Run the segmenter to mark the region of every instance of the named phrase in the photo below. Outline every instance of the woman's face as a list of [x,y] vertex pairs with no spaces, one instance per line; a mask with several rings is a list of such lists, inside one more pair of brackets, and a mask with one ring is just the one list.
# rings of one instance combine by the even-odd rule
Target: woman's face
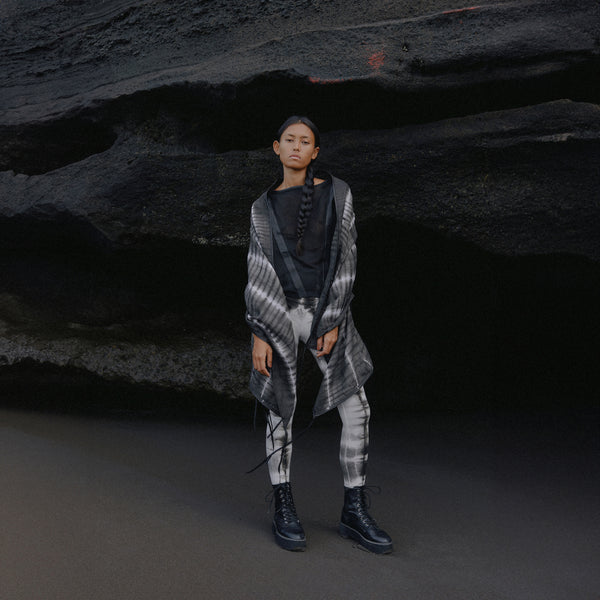
[[289,126],[283,133],[280,139],[273,142],[273,147],[274,151],[279,157],[284,166],[296,170],[302,170],[307,168],[311,161],[317,157],[320,148],[315,146],[315,138],[313,133],[309,127],[302,123],[297,123]]

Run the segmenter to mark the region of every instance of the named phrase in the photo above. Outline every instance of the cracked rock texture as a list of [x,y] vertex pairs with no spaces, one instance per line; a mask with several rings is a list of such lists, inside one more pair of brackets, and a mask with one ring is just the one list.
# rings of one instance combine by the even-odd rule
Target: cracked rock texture
[[[289,113],[309,114],[322,129],[321,167],[348,181],[353,189],[359,232],[359,271],[354,309],[358,324],[377,366],[368,390],[375,408],[458,408],[489,405],[590,402],[598,393],[600,262],[600,7],[596,1],[503,1],[468,7],[446,1],[413,2],[310,0],[292,3],[277,0],[235,1],[9,0],[0,5],[0,368],[4,397],[32,398],[43,404],[55,390],[75,404],[106,384],[120,404],[123,390],[142,397],[167,391],[198,403],[218,396],[226,407],[248,406],[248,333],[242,319],[249,204],[277,175],[277,163],[269,148],[275,130]],[[310,368],[303,388],[308,396],[318,383]]]

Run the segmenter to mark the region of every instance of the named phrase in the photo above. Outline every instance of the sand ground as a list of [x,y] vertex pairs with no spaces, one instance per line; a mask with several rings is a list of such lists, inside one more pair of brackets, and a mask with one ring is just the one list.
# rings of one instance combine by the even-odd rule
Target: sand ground
[[272,540],[265,496],[269,489],[264,468],[248,476],[244,472],[262,457],[262,436],[247,423],[215,419],[160,419],[134,415],[94,416],[0,409],[0,529],[0,596],[3,600],[285,598],[321,599],[388,598],[458,600],[592,600],[600,596],[600,533],[598,467],[599,448],[597,415],[516,414],[416,415],[386,419],[380,415],[372,428],[370,483],[382,486],[382,494],[373,497],[372,513],[395,539],[395,553],[377,557],[340,538],[335,530],[342,496],[337,456],[338,425],[332,420],[319,422],[296,443],[293,470],[296,503],[308,536],[308,550],[301,554],[280,550]]

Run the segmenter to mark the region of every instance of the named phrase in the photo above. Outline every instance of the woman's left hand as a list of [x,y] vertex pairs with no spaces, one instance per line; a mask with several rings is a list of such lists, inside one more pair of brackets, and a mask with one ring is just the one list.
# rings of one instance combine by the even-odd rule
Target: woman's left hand
[[337,326],[317,339],[317,357],[329,354],[337,341],[338,337],[338,328]]

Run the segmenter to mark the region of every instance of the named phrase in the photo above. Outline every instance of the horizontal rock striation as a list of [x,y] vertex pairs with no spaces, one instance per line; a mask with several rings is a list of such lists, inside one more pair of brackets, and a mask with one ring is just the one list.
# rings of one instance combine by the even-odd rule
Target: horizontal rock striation
[[269,148],[274,130],[289,113],[309,113],[322,128],[321,167],[348,181],[353,189],[359,229],[360,266],[355,305],[356,318],[378,366],[369,389],[381,406],[475,406],[505,402],[507,397],[527,402],[591,398],[599,385],[595,366],[600,288],[600,12],[596,1],[507,1],[466,8],[441,2],[410,3],[263,0],[252,8],[241,2],[64,1],[4,3],[0,87],[0,366],[5,381],[39,380],[43,371],[64,373],[65,381],[112,382],[117,385],[248,399],[248,333],[243,322],[243,291],[250,202],[276,177],[277,163]]

